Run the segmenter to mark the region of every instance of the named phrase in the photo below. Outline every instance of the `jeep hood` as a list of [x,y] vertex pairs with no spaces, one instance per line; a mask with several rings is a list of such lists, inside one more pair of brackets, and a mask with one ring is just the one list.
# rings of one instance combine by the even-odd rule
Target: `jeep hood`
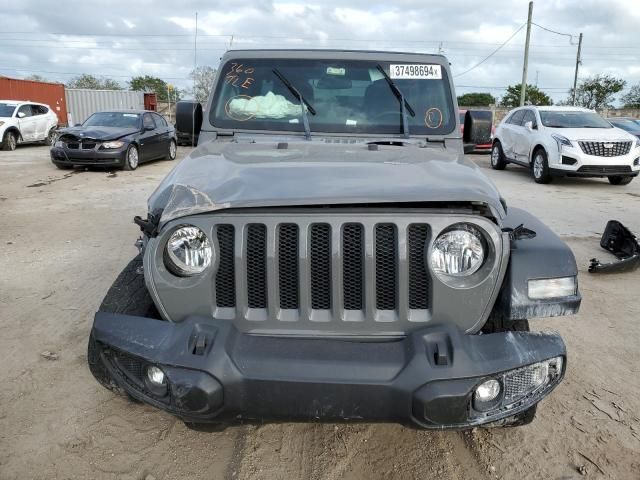
[[72,135],[79,138],[86,138],[103,141],[109,141],[119,139],[123,137],[137,133],[139,133],[139,129],[128,127],[104,127],[100,126],[90,127],[83,127],[73,127],[60,130],[59,137],[66,135]]
[[378,146],[378,150],[370,150],[366,143],[335,144],[318,141],[289,142],[288,148],[278,148],[277,143],[206,143],[195,150],[169,173],[149,199],[149,213],[160,219],[160,226],[171,220],[189,215],[232,208],[287,206],[422,202],[475,202],[488,206],[496,218],[504,218],[505,212],[498,191],[473,162],[464,159],[463,155],[440,144],[433,146]]

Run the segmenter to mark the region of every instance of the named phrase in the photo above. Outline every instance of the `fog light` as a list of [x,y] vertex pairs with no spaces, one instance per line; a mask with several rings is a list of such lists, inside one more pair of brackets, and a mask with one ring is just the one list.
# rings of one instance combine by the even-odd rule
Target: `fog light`
[[490,379],[481,384],[476,388],[474,396],[477,402],[490,402],[498,397],[500,390],[500,383],[494,379]]
[[163,371],[159,368],[155,366],[150,366],[147,370],[147,376],[150,383],[156,386],[165,386],[165,375]]

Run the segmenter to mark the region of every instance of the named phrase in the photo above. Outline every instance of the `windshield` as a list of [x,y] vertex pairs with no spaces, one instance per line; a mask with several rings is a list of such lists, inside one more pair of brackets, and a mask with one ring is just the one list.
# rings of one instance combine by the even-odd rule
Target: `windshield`
[[311,132],[340,133],[359,133],[397,135],[402,134],[402,119],[400,102],[395,92],[378,68],[379,64],[403,95],[415,114],[407,113],[408,129],[412,135],[437,135],[450,133],[455,128],[456,120],[446,71],[440,65],[415,63],[410,65],[386,61],[282,59],[243,59],[241,63],[233,61],[222,66],[210,115],[211,124],[219,128],[234,129],[304,132],[303,118],[300,102],[274,71],[280,73],[304,98]]
[[140,128],[140,115],[136,113],[108,112],[101,112],[99,113],[95,113],[84,122],[83,127],[93,127],[97,126],[106,127],[133,128]]
[[640,133],[640,120],[632,119],[609,119],[610,122],[616,127],[620,128],[629,132],[632,132],[636,134]]
[[12,117],[12,116],[17,105],[16,104],[0,103],[0,117]]
[[542,123],[545,127],[558,128],[612,128],[611,124],[595,112],[573,111],[549,111],[539,110]]

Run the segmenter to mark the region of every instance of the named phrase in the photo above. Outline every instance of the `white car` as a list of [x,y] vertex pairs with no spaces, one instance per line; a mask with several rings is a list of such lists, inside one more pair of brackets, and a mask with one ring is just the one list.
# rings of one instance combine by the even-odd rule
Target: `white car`
[[0,100],[0,137],[2,150],[14,150],[19,143],[39,142],[44,141],[49,145],[53,143],[58,122],[57,114],[47,105],[33,102],[27,102],[8,100]]
[[534,180],[538,183],[549,183],[553,176],[605,177],[614,185],[626,185],[640,173],[640,139],[631,134],[613,126],[594,111],[579,107],[559,106],[527,106],[512,110],[497,127],[494,138],[491,155],[491,164],[493,169],[502,170],[509,163],[514,163],[531,169]]

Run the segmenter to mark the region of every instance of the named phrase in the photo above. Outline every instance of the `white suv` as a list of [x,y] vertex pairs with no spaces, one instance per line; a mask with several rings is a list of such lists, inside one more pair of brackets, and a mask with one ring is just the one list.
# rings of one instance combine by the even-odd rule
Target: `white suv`
[[614,127],[594,111],[577,107],[543,106],[527,106],[512,110],[498,126],[495,133],[491,156],[491,164],[494,169],[501,170],[509,163],[515,163],[531,169],[534,180],[538,183],[549,183],[554,176],[607,177],[612,185],[626,185],[640,173],[640,139],[629,133]]
[[19,143],[37,142],[44,141],[50,146],[53,142],[58,122],[58,118],[55,112],[47,105],[38,103],[7,100],[0,100],[0,134],[1,146],[3,150],[14,150]]

